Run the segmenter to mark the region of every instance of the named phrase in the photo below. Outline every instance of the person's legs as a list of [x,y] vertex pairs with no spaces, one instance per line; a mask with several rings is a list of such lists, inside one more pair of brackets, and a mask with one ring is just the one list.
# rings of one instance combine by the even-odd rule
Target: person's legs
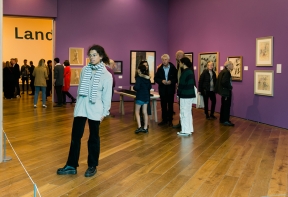
[[98,166],[99,157],[100,153],[100,144],[99,129],[100,121],[96,121],[88,119],[89,127],[90,135],[89,133],[88,146],[88,166],[90,167],[94,167]]
[[42,86],[41,88],[42,92],[42,105],[46,105],[46,87]]
[[187,131],[189,130],[188,113],[191,108],[189,109],[187,109],[187,107],[186,100],[188,99],[184,99],[180,98],[180,111],[181,127],[181,133],[188,134],[192,131]]
[[207,118],[209,118],[208,109],[208,104],[209,92],[206,92],[206,93],[201,96],[203,96],[204,104],[204,109],[206,117]]
[[26,89],[28,95],[29,92],[29,82],[28,77],[25,79],[26,83]]
[[35,86],[35,90],[34,99],[34,105],[37,105],[38,97],[39,92],[40,90],[40,86]]
[[210,96],[211,103],[211,107],[210,116],[214,116],[215,109],[216,105],[216,95],[214,91],[210,91],[209,95],[210,93],[209,97]]
[[167,100],[168,106],[168,110],[167,114],[168,114],[167,118],[170,124],[171,122],[172,124],[173,116],[173,110],[174,98],[174,94],[170,94],[172,95],[167,95],[168,101]]
[[160,95],[161,108],[162,114],[162,122],[166,122],[168,121],[167,118],[167,100],[168,102],[167,97],[166,95]]
[[139,115],[141,105],[135,104],[135,114],[137,122],[138,128],[140,128],[141,127],[140,114]]
[[144,129],[147,129],[148,127],[148,119],[147,106],[149,105],[145,104],[144,104],[142,108],[142,112],[144,117]]
[[63,104],[66,104],[66,96],[67,92],[66,91],[62,91],[62,95],[63,101],[62,99]]
[[63,104],[62,99],[63,99],[62,96],[62,86],[55,86],[57,96],[57,100],[58,104],[56,105],[62,105]]
[[225,100],[226,97],[222,96],[221,97],[221,101],[220,116],[220,120],[219,118],[220,122],[221,123],[222,123],[226,121],[225,119],[225,115],[224,111],[226,103]]
[[24,90],[25,80],[24,78],[20,79],[22,80],[22,94],[24,94]]
[[66,165],[76,168],[79,166],[78,162],[80,154],[81,143],[81,139],[83,135],[86,121],[87,118],[85,117],[74,117],[73,125],[72,128],[71,141],[69,153],[68,158]]
[[[192,133],[194,132],[193,121],[192,109],[192,105],[193,99],[191,98],[192,99],[187,99],[187,105],[186,109],[187,107],[187,113],[188,111],[187,115],[188,123],[188,132]],[[189,109],[191,110],[188,110]]]

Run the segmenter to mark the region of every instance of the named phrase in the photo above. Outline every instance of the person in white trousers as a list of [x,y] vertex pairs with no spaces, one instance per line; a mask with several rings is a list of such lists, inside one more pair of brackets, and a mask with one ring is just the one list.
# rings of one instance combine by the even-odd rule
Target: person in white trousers
[[178,85],[177,98],[180,99],[180,114],[181,126],[182,130],[179,132],[177,132],[178,135],[183,136],[187,136],[191,135],[194,131],[193,127],[192,106],[193,99],[194,97],[195,99],[196,95],[194,88],[195,84],[194,70],[193,72],[192,64],[189,58],[185,57],[184,57],[180,59],[180,67],[184,69],[183,70],[180,77]]

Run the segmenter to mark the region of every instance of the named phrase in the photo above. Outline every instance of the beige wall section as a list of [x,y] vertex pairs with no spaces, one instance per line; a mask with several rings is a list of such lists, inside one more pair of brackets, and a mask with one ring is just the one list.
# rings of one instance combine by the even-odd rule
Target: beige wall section
[[[9,61],[13,57],[18,58],[18,63],[21,67],[23,64],[23,60],[27,59],[29,65],[29,61],[33,61],[35,66],[37,66],[40,59],[42,58],[46,60],[52,60],[53,56],[53,43],[52,39],[53,37],[52,33],[53,25],[53,19],[39,18],[13,17],[3,16],[3,61]],[[38,41],[36,38],[36,32],[43,32],[43,41],[42,38],[41,33],[38,33]],[[18,29],[18,33],[14,32],[16,27]]]

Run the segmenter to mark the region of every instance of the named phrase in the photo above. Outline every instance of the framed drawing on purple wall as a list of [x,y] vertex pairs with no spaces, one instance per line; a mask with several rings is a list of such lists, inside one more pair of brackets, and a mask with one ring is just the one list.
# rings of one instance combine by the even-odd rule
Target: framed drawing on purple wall
[[192,67],[193,65],[193,52],[188,52],[183,54],[185,55],[185,56],[189,58],[192,63]]
[[274,71],[272,70],[255,70],[254,73],[254,94],[262,95],[267,96],[273,96],[274,88]]
[[122,74],[123,66],[123,62],[121,61],[114,61],[113,70],[115,75],[116,74]]
[[77,86],[79,85],[80,77],[81,72],[82,68],[71,68],[71,72],[70,85],[73,86]]
[[209,52],[205,53],[199,53],[198,64],[198,72],[199,76],[198,74],[199,78],[201,74],[202,74],[203,70],[207,68],[207,64],[210,62],[213,62],[214,66],[214,67],[213,71],[214,70],[217,76],[218,76],[219,64],[219,52]]
[[256,38],[256,66],[273,66],[273,36],[268,36],[270,37],[266,37]]
[[143,61],[147,61],[148,65],[148,69],[151,83],[154,84],[155,67],[156,63],[156,51],[143,51],[131,50],[130,53],[130,84],[135,84],[135,76],[140,62]]
[[70,47],[69,50],[69,59],[70,65],[81,65],[81,67],[84,63],[84,48],[80,48]]
[[243,67],[243,60],[242,56],[230,56],[232,57],[228,57],[227,60],[232,62],[234,66],[233,70],[231,72],[232,80],[235,81],[242,81]]

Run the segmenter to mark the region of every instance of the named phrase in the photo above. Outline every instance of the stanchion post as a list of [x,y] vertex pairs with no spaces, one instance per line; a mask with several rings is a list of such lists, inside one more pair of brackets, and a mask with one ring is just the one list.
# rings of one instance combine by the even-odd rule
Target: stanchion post
[[7,137],[5,132],[3,132],[4,136],[4,143],[3,147],[4,151],[3,158],[3,162],[6,162],[12,160],[12,157],[6,156],[6,145]]
[[37,187],[35,183],[34,184],[34,197],[37,197]]

